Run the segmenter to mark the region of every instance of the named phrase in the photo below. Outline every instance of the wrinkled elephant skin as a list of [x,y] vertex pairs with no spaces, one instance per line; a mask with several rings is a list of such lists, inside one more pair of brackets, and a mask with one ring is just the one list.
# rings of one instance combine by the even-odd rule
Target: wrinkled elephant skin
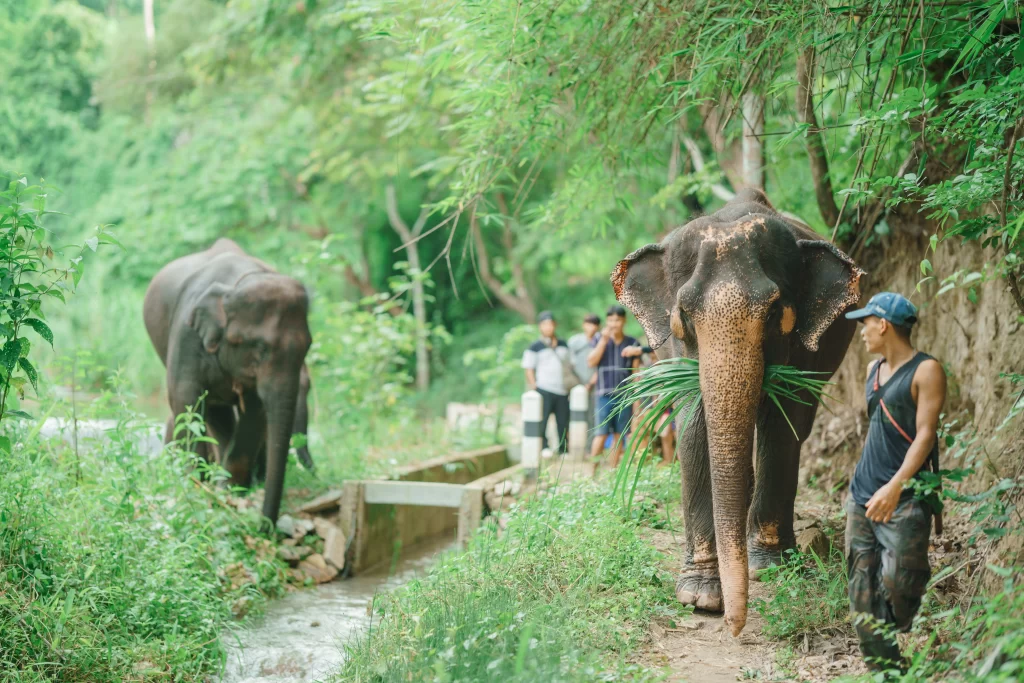
[[[144,303],[144,320],[151,340],[167,371],[168,399],[172,413],[165,432],[165,442],[172,440],[175,419],[207,393],[202,408],[208,432],[217,442],[215,449],[202,442],[194,448],[203,458],[218,461],[231,474],[230,484],[250,486],[254,477],[265,477],[264,516],[276,521],[283,491],[284,477],[291,434],[306,432],[309,377],[304,360],[312,339],[307,323],[308,295],[302,284],[247,254],[233,242],[222,238],[206,251],[180,258],[161,268],[148,287]],[[299,456],[311,468],[308,450],[300,449]]]
[[681,465],[686,542],[685,565],[677,584],[677,599],[695,607],[723,612],[731,632],[738,636],[746,622],[749,572],[777,562],[785,549],[794,547],[793,518],[800,446],[809,434],[817,407],[784,400],[781,404],[797,433],[796,437],[776,406],[762,395],[762,377],[767,364],[786,364],[804,370],[833,374],[840,365],[855,331],[855,323],[840,316],[859,302],[861,271],[846,255],[821,238],[808,227],[775,211],[762,192],[745,190],[716,213],[700,217],[673,231],[662,243],[638,249],[620,262],[611,276],[617,298],[637,316],[659,358],[684,356],[698,359],[702,402],[676,448]]

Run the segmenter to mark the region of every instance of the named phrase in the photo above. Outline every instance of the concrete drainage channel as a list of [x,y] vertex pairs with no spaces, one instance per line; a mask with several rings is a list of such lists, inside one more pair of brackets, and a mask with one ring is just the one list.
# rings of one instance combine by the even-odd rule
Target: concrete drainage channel
[[[368,607],[376,593],[396,587],[427,570],[441,552],[463,545],[488,512],[508,508],[514,498],[530,493],[521,464],[511,464],[506,447],[496,446],[418,463],[399,470],[392,478],[346,482],[341,490],[331,492],[299,508],[294,514],[282,517],[278,528],[289,536],[279,553],[292,564],[292,570],[311,577],[320,584],[314,589],[298,590],[271,604],[266,614],[228,643],[230,657],[222,683],[288,683],[317,680],[338,666],[343,660],[343,644],[366,632],[369,622]],[[589,474],[593,469],[576,462],[564,474]],[[323,552],[313,553],[307,547],[321,544],[307,537],[311,533],[323,539]]]

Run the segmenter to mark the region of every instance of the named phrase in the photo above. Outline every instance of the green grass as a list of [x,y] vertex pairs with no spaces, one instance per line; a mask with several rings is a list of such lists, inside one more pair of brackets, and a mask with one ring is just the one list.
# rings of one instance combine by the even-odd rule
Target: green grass
[[77,453],[56,441],[43,443],[26,433],[15,438],[13,453],[0,453],[0,633],[0,679],[3,683],[154,680],[201,681],[220,667],[225,655],[219,638],[234,620],[233,611],[257,610],[267,597],[284,593],[285,566],[275,558],[273,546],[260,535],[261,519],[255,510],[239,512],[225,504],[226,493],[198,483],[189,473],[190,457],[180,451],[151,459],[139,454],[133,443],[134,416],[127,412],[109,447]]
[[[654,614],[678,616],[686,611],[674,603],[672,578],[661,573],[658,553],[641,538],[641,523],[625,514],[622,506],[600,481],[574,484],[510,513],[506,533],[497,536],[493,525],[485,525],[466,552],[446,557],[424,578],[376,599],[372,632],[346,648],[349,658],[332,681],[538,681],[647,680],[655,675],[630,662]],[[668,468],[651,473],[650,496],[656,497],[679,488],[672,485],[673,472]]]
[[773,590],[769,599],[753,599],[752,605],[764,619],[763,633],[770,638],[795,642],[807,635],[850,631],[846,568],[842,553],[834,547],[826,560],[816,554],[790,551],[783,563],[762,570],[761,579]]

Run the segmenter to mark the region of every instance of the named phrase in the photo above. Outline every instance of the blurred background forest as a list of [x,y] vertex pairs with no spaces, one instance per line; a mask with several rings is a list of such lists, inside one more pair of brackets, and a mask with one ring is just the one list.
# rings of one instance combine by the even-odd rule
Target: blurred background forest
[[[84,358],[83,388],[97,390],[116,367],[149,413],[163,415],[162,370],[144,333],[140,313],[144,288],[159,266],[225,236],[310,286],[314,299],[312,361],[317,404],[354,419],[370,406],[411,406],[438,412],[447,401],[518,395],[518,352],[529,332],[506,333],[550,307],[569,336],[583,313],[612,303],[607,276],[619,258],[699,213],[714,210],[740,186],[762,185],[775,205],[832,238],[871,272],[867,290],[899,286],[926,310],[921,342],[950,363],[972,409],[991,427],[1012,408],[1021,355],[1009,338],[1018,332],[1024,307],[1019,292],[1024,154],[1013,155],[1024,111],[1019,94],[1024,75],[1019,8],[1002,0],[957,3],[869,2],[862,8],[816,3],[627,4],[596,2],[488,3],[310,0],[7,0],[2,3],[0,166],[56,187],[49,200],[55,244],[79,241],[102,224],[126,247],[102,250],[73,305],[53,314],[59,352]],[[946,315],[960,320],[964,338],[953,339]],[[848,380],[854,409],[860,381]]]

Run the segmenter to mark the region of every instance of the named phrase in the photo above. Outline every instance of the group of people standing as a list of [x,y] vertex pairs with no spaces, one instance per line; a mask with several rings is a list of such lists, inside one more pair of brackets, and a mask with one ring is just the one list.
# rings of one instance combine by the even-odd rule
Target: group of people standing
[[[582,384],[589,389],[588,426],[591,434],[590,455],[597,461],[609,446],[612,454],[608,463],[614,468],[618,464],[634,413],[639,416],[647,407],[640,405],[624,405],[621,389],[637,369],[652,362],[651,349],[625,333],[626,309],[619,305],[613,305],[607,309],[603,326],[601,317],[594,313],[585,314],[582,323],[582,330],[565,341],[557,336],[557,323],[551,311],[542,311],[538,317],[539,338],[529,346],[523,354],[522,365],[525,371],[527,387],[540,393],[543,402],[541,426],[544,433],[551,416],[555,417],[559,453],[566,454],[570,411],[569,392],[575,385]],[[672,443],[672,426],[665,415],[657,427],[661,433],[663,462],[669,463],[674,454]],[[544,434],[543,448],[550,447]]]

